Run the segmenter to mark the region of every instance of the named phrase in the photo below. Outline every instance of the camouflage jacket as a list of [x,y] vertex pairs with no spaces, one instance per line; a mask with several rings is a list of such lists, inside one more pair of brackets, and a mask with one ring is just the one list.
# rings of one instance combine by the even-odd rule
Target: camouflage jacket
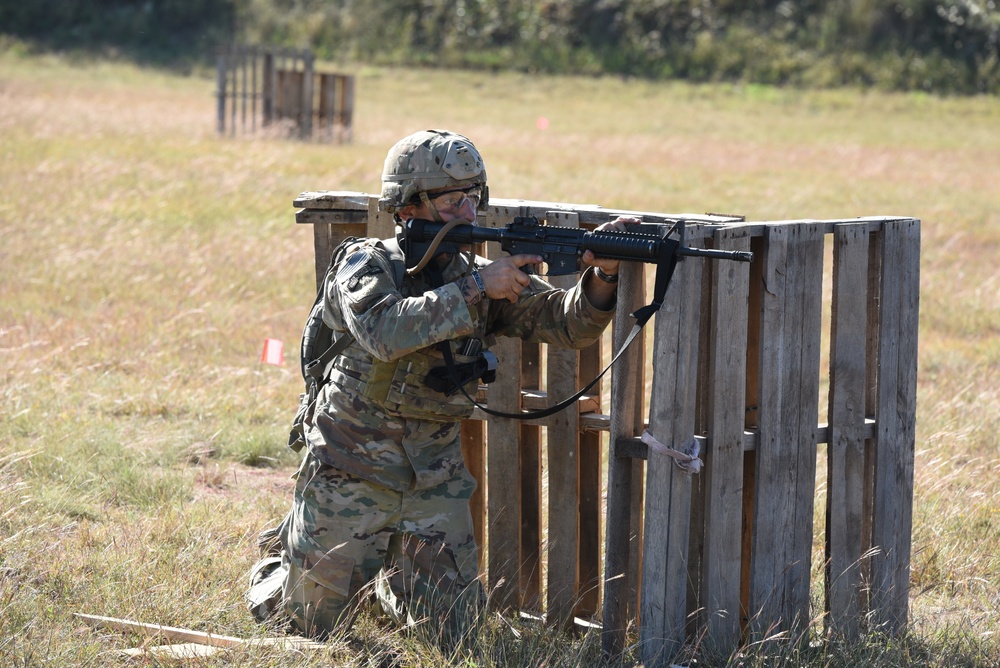
[[[430,369],[445,365],[436,343],[448,341],[457,364],[473,359],[495,342],[497,336],[510,336],[567,348],[582,348],[596,340],[612,318],[613,310],[599,311],[584,297],[582,280],[569,290],[556,289],[535,275],[516,303],[487,299],[474,306],[468,306],[456,281],[470,270],[469,255],[455,255],[443,271],[444,285],[433,289],[426,275],[406,276],[397,290],[393,266],[386,252],[371,240],[349,253],[337,272],[326,277],[324,319],[333,330],[351,332],[355,341],[329,365],[329,381],[320,393],[312,419],[306,425],[307,442],[319,460],[354,475],[400,491],[432,488],[459,473],[463,466],[459,437],[460,421],[472,413],[472,405],[460,392],[449,397],[428,387],[424,381]],[[476,381],[471,381],[467,390],[474,395]],[[488,260],[476,257],[477,266],[488,264]]]

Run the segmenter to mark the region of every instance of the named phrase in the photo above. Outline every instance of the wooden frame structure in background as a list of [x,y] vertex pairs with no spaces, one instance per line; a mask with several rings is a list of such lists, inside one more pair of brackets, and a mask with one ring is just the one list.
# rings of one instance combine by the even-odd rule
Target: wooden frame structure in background
[[348,144],[352,139],[355,87],[355,77],[351,75],[317,72],[313,55],[309,49],[277,49],[241,45],[218,50],[217,56],[217,131],[219,135],[251,134],[266,128],[287,124],[289,133],[300,138]]

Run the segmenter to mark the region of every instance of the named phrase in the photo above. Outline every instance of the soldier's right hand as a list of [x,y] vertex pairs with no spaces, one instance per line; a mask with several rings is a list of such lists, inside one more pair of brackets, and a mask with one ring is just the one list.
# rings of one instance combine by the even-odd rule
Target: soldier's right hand
[[499,259],[481,268],[479,272],[485,286],[487,297],[491,299],[504,299],[514,304],[521,293],[530,283],[530,276],[520,269],[525,265],[542,263],[543,257],[532,254],[517,254]]

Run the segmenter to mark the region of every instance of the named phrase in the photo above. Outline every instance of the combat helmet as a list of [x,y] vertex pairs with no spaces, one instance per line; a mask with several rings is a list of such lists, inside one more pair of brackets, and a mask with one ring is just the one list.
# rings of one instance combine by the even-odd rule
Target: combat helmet
[[489,199],[486,170],[481,155],[471,141],[463,135],[443,130],[427,130],[415,133],[403,138],[390,149],[386,158],[382,178],[382,189],[379,204],[380,210],[390,213],[395,213],[408,204],[418,202],[419,193],[442,188],[468,188],[478,186],[483,189],[478,209],[485,210]]

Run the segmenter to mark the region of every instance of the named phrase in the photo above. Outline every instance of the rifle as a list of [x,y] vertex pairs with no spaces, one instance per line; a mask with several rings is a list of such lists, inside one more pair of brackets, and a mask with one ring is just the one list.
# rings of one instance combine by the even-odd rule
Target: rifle
[[[752,262],[753,254],[749,252],[694,248],[686,246],[684,242],[685,221],[681,220],[671,224],[627,224],[628,231],[589,231],[585,229],[543,225],[534,217],[516,217],[503,228],[480,227],[461,220],[444,223],[412,218],[404,224],[402,247],[408,273],[418,273],[427,265],[430,259],[442,253],[458,253],[461,246],[487,241],[498,242],[503,250],[511,254],[531,254],[541,256],[548,267],[548,275],[565,275],[579,270],[580,258],[586,250],[590,250],[598,257],[657,264],[652,303],[632,313],[637,322],[610,364],[591,382],[575,395],[547,409],[531,413],[510,414],[492,410],[475,402],[465,391],[447,344],[441,346],[450,380],[475,405],[488,414],[516,419],[539,418],[552,414],[570,405],[591,388],[618,359],[650,318],[661,306],[677,263],[685,257],[703,257],[708,259]],[[533,274],[532,267],[524,266],[524,270]]]
[[[750,252],[694,248],[684,245],[684,220],[671,224],[631,224],[628,231],[589,231],[585,229],[543,225],[534,217],[516,217],[503,228],[491,228],[465,224],[452,225],[419,219],[411,219],[405,223],[403,249],[408,270],[421,268],[430,257],[442,253],[458,253],[460,245],[489,241],[498,242],[503,250],[511,254],[531,254],[541,256],[548,267],[548,275],[563,275],[579,271],[579,259],[587,249],[597,257],[657,264],[657,272],[654,290],[654,308],[640,320],[640,327],[658,309],[678,261],[685,257],[699,257],[749,262],[754,258]],[[530,274],[533,270],[529,267],[524,268]]]
[[[599,257],[629,261],[657,263],[664,257],[664,251],[670,254],[752,262],[752,253],[747,252],[692,248],[684,246],[684,221],[679,221],[671,226],[660,224],[631,224],[628,232],[612,231],[589,231],[584,229],[543,225],[534,217],[516,217],[503,228],[490,228],[467,224],[448,229],[437,248],[437,252],[458,252],[458,245],[489,241],[498,242],[503,250],[512,255],[523,253],[542,256],[547,264],[549,275],[565,275],[579,270],[578,259],[588,249]],[[432,248],[432,242],[447,224],[414,218],[406,223],[404,249],[408,268],[414,266]],[[674,231],[679,232],[676,240],[669,237]]]

